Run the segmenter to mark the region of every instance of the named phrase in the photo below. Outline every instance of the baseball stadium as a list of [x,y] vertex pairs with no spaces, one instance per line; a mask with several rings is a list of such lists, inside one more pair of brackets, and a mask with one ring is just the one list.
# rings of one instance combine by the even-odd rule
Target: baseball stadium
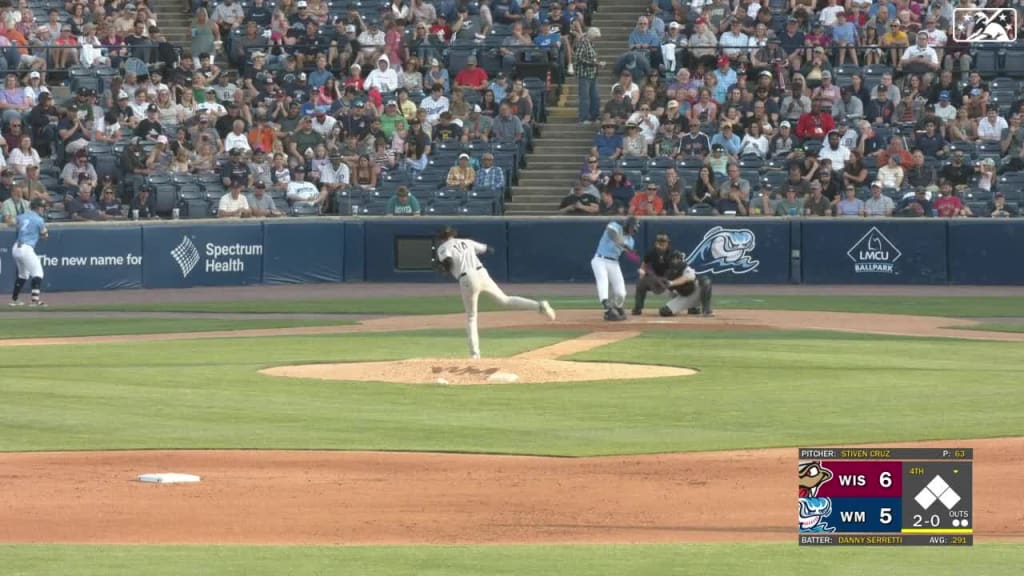
[[1024,43],[1019,39],[1020,3],[932,0],[41,0],[0,1],[0,289],[11,298],[0,310],[0,576],[509,575],[1008,576],[1024,566],[1024,256]]

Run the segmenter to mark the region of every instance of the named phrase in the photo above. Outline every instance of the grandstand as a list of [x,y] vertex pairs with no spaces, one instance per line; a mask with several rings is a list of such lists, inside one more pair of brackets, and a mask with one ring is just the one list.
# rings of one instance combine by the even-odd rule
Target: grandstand
[[[810,208],[778,212],[789,186],[803,204],[813,182],[823,183],[830,214],[984,216],[1017,215],[1024,173],[1024,136],[1020,119],[1024,53],[1012,27],[1012,41],[985,45],[964,40],[975,20],[965,21],[942,4],[911,4],[908,10],[856,0],[825,9],[801,0],[676,3],[665,1],[639,6],[618,0],[570,2],[347,0],[224,0],[187,6],[172,0],[96,4],[47,0],[3,8],[7,85],[2,94],[4,158],[12,179],[0,182],[3,201],[22,183],[22,201],[43,195],[54,221],[126,219],[138,214],[164,218],[337,214],[374,216],[394,213],[399,190],[427,215],[553,214],[582,177],[594,203],[616,171],[634,188],[658,187],[661,210],[638,195],[613,197],[600,214],[812,215]],[[587,41],[594,47],[598,114],[581,109],[589,75],[577,49]],[[253,202],[266,207],[220,213],[222,206]],[[697,178],[705,164],[712,170],[708,186]],[[871,191],[876,180],[891,209]],[[730,183],[740,181],[741,196],[732,199]],[[111,186],[117,190],[114,202],[100,193]],[[940,180],[950,180],[953,192],[943,195]],[[991,14],[1007,22],[1019,20],[996,10]],[[457,165],[468,155],[466,173]]]

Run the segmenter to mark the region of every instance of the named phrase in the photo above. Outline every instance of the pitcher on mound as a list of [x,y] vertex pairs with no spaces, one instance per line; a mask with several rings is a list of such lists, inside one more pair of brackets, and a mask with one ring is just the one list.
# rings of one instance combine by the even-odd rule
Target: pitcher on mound
[[554,321],[557,316],[547,301],[539,301],[505,294],[493,280],[478,258],[479,254],[494,253],[494,248],[467,238],[456,238],[457,230],[447,225],[438,234],[438,245],[436,249],[436,262],[438,267],[458,281],[467,319],[467,334],[471,359],[480,359],[480,354],[477,317],[479,294],[485,293],[492,297],[498,304],[509,308],[527,310],[535,310]]

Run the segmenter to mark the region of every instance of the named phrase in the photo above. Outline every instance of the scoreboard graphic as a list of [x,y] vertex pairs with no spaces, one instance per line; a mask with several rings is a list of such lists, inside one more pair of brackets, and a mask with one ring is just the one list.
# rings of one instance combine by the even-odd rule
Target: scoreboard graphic
[[973,448],[800,448],[799,452],[798,475],[799,544],[808,546],[893,545],[955,546],[973,545]]

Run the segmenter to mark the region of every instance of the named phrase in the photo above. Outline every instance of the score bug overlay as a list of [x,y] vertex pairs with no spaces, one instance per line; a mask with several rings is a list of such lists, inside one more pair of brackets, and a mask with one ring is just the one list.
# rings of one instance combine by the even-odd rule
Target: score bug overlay
[[933,449],[922,448],[803,448],[798,451],[798,519],[799,541],[802,545],[973,545],[972,478],[973,450],[968,448]]

